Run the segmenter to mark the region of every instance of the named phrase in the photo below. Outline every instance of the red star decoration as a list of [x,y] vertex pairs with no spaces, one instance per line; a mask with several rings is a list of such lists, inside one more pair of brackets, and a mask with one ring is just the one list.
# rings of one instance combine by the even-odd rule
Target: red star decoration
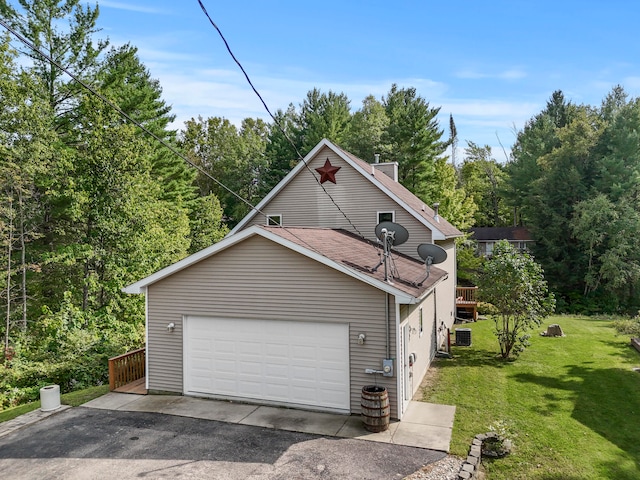
[[320,182],[321,184],[327,181],[331,181],[332,183],[336,184],[335,176],[337,172],[341,167],[332,166],[328,158],[327,158],[323,167],[314,169],[320,174]]

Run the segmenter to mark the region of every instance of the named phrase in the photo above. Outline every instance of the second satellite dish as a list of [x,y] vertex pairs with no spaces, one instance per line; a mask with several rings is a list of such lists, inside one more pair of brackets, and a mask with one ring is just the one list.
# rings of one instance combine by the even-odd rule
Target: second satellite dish
[[[438,245],[429,243],[422,243],[417,248],[418,255],[426,262],[428,262],[431,264],[438,264],[444,262],[447,258],[447,252],[443,248]],[[432,260],[429,262],[429,258]]]
[[423,282],[429,277],[431,265],[444,262],[447,258],[447,252],[441,247],[439,245],[427,243],[423,243],[418,246],[417,250],[420,257],[424,260],[426,268],[426,276],[418,282],[413,282],[417,286],[422,286]]
[[391,245],[395,246],[400,245],[406,242],[409,238],[409,234],[407,230],[403,226],[393,222],[387,221],[383,221],[378,224],[375,228],[375,232],[376,236],[379,240],[384,242],[385,238],[385,231],[391,238]]

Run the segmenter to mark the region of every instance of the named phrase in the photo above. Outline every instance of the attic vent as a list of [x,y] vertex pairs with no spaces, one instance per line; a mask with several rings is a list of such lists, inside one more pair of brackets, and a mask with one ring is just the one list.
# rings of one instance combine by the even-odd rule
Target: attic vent
[[375,155],[374,153],[374,163],[379,163],[380,159],[380,154],[376,153]]
[[439,206],[440,204],[436,202],[436,203],[433,204],[434,215],[434,219],[438,222],[439,222]]

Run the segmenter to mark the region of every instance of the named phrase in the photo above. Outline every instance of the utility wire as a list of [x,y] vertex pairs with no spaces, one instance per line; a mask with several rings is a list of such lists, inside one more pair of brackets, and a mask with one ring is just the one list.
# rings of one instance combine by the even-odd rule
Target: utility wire
[[[80,79],[68,69],[55,60],[48,54],[42,51],[38,48],[30,41],[10,26],[4,20],[0,18],[0,24],[20,41],[26,45],[34,52],[65,73],[84,88],[99,98],[107,105],[112,108],[121,116],[139,128],[188,164],[195,169],[240,200],[253,210],[267,218],[266,214],[241,196],[214,177],[201,167],[190,160],[184,155],[164,140],[155,134],[139,122],[134,119],[121,109],[115,104],[92,87]],[[303,239],[283,226],[280,222],[273,220],[278,226],[284,228],[286,231],[300,242],[317,253],[320,253]]]
[[313,173],[295,144],[286,132],[281,124],[272,113],[261,95],[253,84],[249,76],[240,62],[234,54],[221,30],[213,20],[201,0],[197,0],[203,12],[213,27],[217,32],[221,38],[228,52],[234,61],[239,67],[248,83],[264,107],[266,111],[277,126],[288,142],[293,148],[298,158],[312,175],[316,182],[322,189],[334,205],[347,221],[359,236],[366,240],[366,238],[359,230],[326,189],[319,180]]
[[[251,208],[266,218],[266,214],[241,196],[214,177],[201,167],[190,160],[175,148],[125,112],[114,103],[78,77],[67,68],[62,65],[48,54],[42,51],[26,38],[10,26],[4,19],[0,18],[0,24],[16,38],[28,47],[35,53],[65,73],[76,82],[91,93],[99,98],[107,105],[113,109],[120,115],[143,131],[189,165],[198,171]],[[198,0],[204,12],[219,33],[233,58],[240,67],[252,88],[261,101],[267,111],[287,140],[291,144],[299,158],[334,204],[360,236],[367,240],[341,209],[310,169],[295,145],[286,133],[281,125],[272,114],[259,93],[255,88],[242,66],[233,54],[226,40],[218,28],[209,16],[201,2]],[[322,254],[312,246],[278,222],[276,223],[300,242],[318,254]],[[360,276],[358,272],[354,270],[355,275]]]
[[117,113],[142,130],[188,164],[251,208],[264,215],[261,211],[254,206],[248,201],[211,175],[201,167],[189,159],[171,145],[151,131],[141,123],[134,119],[114,103],[78,77],[48,54],[40,50],[31,42],[7,24],[4,19],[0,19],[0,24],[20,41],[26,45],[37,54],[65,73],[84,88],[99,98],[110,107],[114,109]]

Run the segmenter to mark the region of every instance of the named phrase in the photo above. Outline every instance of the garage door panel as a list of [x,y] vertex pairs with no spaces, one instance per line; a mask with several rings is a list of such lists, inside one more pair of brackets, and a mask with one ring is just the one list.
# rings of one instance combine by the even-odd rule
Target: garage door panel
[[262,363],[258,361],[257,357],[256,360],[249,361],[245,359],[237,363],[237,371],[239,375],[251,375],[260,376],[262,371]]
[[302,382],[308,381],[315,382],[317,373],[317,369],[313,366],[308,366],[296,365],[292,366],[290,371],[291,373],[292,380]]
[[237,347],[238,349],[238,353],[244,356],[258,356],[262,355],[262,344],[258,342],[247,342],[249,341],[243,343],[239,343]]
[[307,322],[297,322],[223,319],[199,317],[186,317],[185,322],[185,393],[217,395],[290,404],[296,404],[349,411],[349,368],[348,325]]

